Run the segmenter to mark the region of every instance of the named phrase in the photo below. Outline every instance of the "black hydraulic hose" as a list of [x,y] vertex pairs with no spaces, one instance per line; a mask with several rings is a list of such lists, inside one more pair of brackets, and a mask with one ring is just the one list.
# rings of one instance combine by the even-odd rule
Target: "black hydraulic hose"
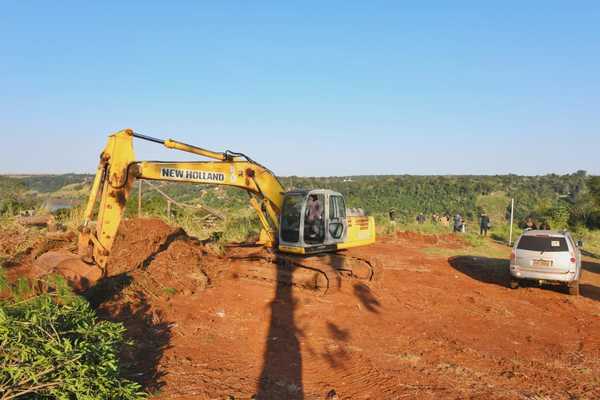
[[145,140],[156,143],[165,145],[164,144],[165,142],[165,140],[159,139],[145,135],[135,132],[133,132],[133,137],[135,137],[140,139]]
[[255,161],[248,156],[243,153],[235,152],[228,150],[224,153],[228,156],[237,157],[241,157],[245,159],[249,162],[258,166],[262,168],[266,171],[270,173],[280,185],[283,189],[283,185],[275,173],[271,170],[265,166]]
[[[243,153],[226,150],[224,154],[225,154],[226,158],[240,157],[243,158],[249,162],[258,166],[262,168],[271,174],[276,180],[280,185],[283,189],[283,186],[279,179],[274,172],[269,169],[263,165],[255,161],[248,156]],[[133,132],[133,137],[152,142],[160,144],[165,145],[165,140],[156,138],[142,134],[137,132]],[[187,146],[192,146],[191,144]]]

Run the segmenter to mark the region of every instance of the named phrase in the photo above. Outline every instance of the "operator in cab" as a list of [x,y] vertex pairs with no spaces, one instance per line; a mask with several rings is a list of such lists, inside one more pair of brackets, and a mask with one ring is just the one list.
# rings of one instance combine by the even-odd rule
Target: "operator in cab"
[[313,194],[309,196],[307,205],[308,213],[307,221],[311,228],[310,238],[316,238],[319,234],[319,224],[322,217],[323,209],[317,195]]

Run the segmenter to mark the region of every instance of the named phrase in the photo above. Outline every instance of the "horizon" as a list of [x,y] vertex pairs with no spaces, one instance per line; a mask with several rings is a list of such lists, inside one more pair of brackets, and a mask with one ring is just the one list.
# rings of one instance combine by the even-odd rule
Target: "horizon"
[[[429,174],[380,174],[358,175],[340,175],[318,176],[284,175],[274,175],[280,178],[301,178],[305,179],[314,178],[318,179],[333,178],[349,178],[372,177],[402,177],[406,176],[413,177],[506,177],[510,176],[523,177],[531,177],[562,176],[571,176],[576,175],[580,172],[585,172],[585,177],[593,177],[600,176],[600,174],[591,174],[587,171],[579,170],[568,173],[561,174],[553,173],[549,173],[538,175],[526,175],[510,173],[506,174],[438,174],[433,175]],[[95,176],[95,172],[83,172],[51,173],[0,173],[0,177],[6,177],[18,179],[32,177],[79,175]],[[194,184],[190,182],[169,182],[171,183]],[[208,182],[204,184],[210,185]]]
[[[400,5],[394,2],[354,3],[345,2],[289,4],[284,3],[168,4],[105,2],[88,4],[70,2],[48,5],[13,3],[5,4],[0,33],[11,40],[0,42],[1,132],[0,174],[58,174],[94,171],[108,134],[128,125],[150,136],[173,139],[219,151],[227,149],[246,153],[281,176],[461,175],[503,175],[536,176],[585,170],[592,175],[600,175],[597,151],[600,146],[600,25],[600,3],[559,4],[506,2],[492,5],[469,1],[447,5]],[[180,161],[191,157],[138,141],[134,144],[139,159]]]

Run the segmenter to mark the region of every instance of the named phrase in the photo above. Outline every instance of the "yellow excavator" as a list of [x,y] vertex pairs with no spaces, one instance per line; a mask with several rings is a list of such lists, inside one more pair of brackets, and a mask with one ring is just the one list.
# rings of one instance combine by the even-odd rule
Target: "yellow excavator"
[[[102,152],[80,228],[78,242],[78,255],[43,254],[38,261],[49,269],[60,270],[57,265],[83,261],[88,266],[85,275],[76,277],[93,283],[106,274],[107,262],[129,197],[136,179],[230,186],[244,189],[249,195],[250,204],[256,212],[261,226],[259,243],[282,254],[296,255],[295,257],[281,258],[298,266],[315,269],[301,264],[298,260],[304,257],[324,253],[334,253],[340,250],[375,243],[375,227],[373,218],[362,215],[348,215],[344,197],[339,193],[324,189],[286,191],[273,172],[244,154],[230,151],[216,152],[169,139],[163,140],[137,133],[129,128],[110,135],[106,146]],[[208,158],[213,161],[168,162],[156,161],[136,161],[132,142],[134,138],[157,143],[169,148]],[[63,268],[64,271],[81,271],[83,268]],[[348,270],[343,265],[337,270]],[[372,269],[367,277],[372,278]]]

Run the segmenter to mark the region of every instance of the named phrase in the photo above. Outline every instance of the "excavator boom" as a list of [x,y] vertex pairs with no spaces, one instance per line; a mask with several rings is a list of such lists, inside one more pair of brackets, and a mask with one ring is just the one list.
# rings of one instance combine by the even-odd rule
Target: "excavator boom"
[[[217,152],[169,139],[163,140],[137,133],[130,129],[125,129],[109,136],[107,144],[102,153],[85,210],[78,241],[78,256],[66,254],[46,254],[40,258],[40,262],[53,271],[62,271],[76,281],[77,273],[87,286],[102,276],[107,276],[107,264],[127,202],[136,179],[221,185],[241,188],[249,194],[251,205],[256,212],[261,225],[259,242],[266,247],[275,248],[284,252],[303,255],[337,251],[352,247],[373,243],[375,239],[374,222],[372,217],[347,216],[342,194],[322,189],[284,193],[284,187],[270,170],[243,154],[229,151]],[[169,148],[208,158],[213,161],[168,162],[136,160],[133,148],[133,138],[154,142]],[[324,281],[314,278],[321,275],[327,283],[333,278],[321,269],[305,265],[290,256],[278,256],[277,260],[310,271],[306,281],[313,282]],[[321,202],[319,218],[313,222],[307,220],[309,197]],[[339,256],[332,271],[345,271],[356,277],[357,267],[345,267]],[[363,263],[361,275],[372,277],[372,266]],[[82,260],[91,266],[77,269]],[[286,224],[281,234],[280,227],[282,221]]]
[[[85,212],[79,243],[79,252],[104,270],[122,217],[126,202],[136,179],[223,185],[236,187],[246,190],[250,195],[250,202],[257,213],[261,224],[261,235],[267,248],[276,245],[280,214],[284,189],[274,174],[264,167],[241,154],[229,152],[221,153],[215,152],[172,140],[162,140],[135,133],[131,130],[123,130],[110,136],[108,143],[101,155],[99,165]],[[132,142],[134,137],[163,144],[167,148],[175,149],[214,159],[218,161],[176,162],[136,161]],[[94,219],[95,204],[100,197],[96,226],[92,228],[90,224]]]

